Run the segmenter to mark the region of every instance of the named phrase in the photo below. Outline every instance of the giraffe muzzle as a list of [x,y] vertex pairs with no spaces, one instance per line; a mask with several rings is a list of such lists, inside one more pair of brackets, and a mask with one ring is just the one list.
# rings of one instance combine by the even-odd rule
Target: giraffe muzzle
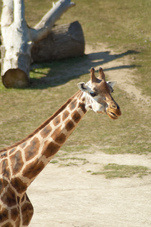
[[119,106],[117,105],[115,109],[115,104],[113,108],[113,106],[107,108],[106,112],[108,116],[112,119],[116,119],[121,115],[121,111]]

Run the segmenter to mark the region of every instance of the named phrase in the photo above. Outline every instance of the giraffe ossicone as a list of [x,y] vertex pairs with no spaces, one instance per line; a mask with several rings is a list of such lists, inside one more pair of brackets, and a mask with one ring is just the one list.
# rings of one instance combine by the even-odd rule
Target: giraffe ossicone
[[95,77],[95,71],[92,67],[90,80],[85,84],[84,82],[77,84],[80,90],[74,95],[55,113],[38,128],[26,138],[11,146],[0,151],[0,226],[11,226],[15,227],[22,226],[28,226],[33,214],[33,207],[26,193],[26,191],[29,186],[36,177],[43,169],[68,138],[76,127],[79,122],[88,110],[88,109],[92,109],[94,112],[107,114],[111,119],[117,119],[121,114],[120,108],[113,98],[111,94],[113,91],[114,82],[106,82],[104,73],[101,67],[99,70],[99,76]]

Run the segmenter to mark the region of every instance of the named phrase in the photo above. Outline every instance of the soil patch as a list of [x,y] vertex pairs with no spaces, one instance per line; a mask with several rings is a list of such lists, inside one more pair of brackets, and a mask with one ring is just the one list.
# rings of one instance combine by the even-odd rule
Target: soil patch
[[124,155],[120,155],[120,157],[95,153],[97,154],[89,154],[79,155],[79,157],[83,157],[89,160],[91,155],[91,164],[90,162],[84,165],[59,167],[57,164],[48,164],[44,170],[32,184],[28,191],[28,194],[34,207],[35,212],[32,220],[30,226],[41,227],[41,226],[46,227],[50,226],[57,227],[85,226],[86,227],[115,227],[119,226],[132,227],[151,226],[151,218],[150,214],[151,208],[151,184],[150,175],[142,178],[131,177],[133,178],[107,179],[101,175],[92,175],[87,171],[91,170],[96,171],[100,168],[95,162],[100,163],[110,162],[110,161],[118,163],[135,164],[143,164],[151,167],[149,160],[145,157],[127,155],[123,163]]

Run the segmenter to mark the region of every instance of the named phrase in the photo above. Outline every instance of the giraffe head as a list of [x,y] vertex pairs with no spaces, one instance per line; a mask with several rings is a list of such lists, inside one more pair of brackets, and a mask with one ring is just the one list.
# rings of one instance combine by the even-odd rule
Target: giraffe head
[[115,82],[106,81],[105,79],[105,75],[101,67],[99,70],[99,77],[96,77],[94,73],[96,73],[95,72],[94,68],[91,68],[91,79],[86,84],[83,82],[79,83],[78,86],[83,92],[83,95],[85,99],[86,109],[91,109],[95,112],[101,113],[105,113],[112,119],[117,119],[121,114],[120,108],[113,98],[111,94],[113,91],[113,87],[115,84]]

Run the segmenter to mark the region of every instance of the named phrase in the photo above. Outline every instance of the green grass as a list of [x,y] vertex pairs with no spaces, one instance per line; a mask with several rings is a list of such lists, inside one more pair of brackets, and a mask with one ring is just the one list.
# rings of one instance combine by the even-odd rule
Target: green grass
[[[103,171],[90,173],[93,175],[106,175],[104,176],[108,179],[119,178],[129,178],[135,176],[140,178],[146,175],[151,174],[151,172],[147,167],[141,166],[124,165],[119,165],[114,163],[110,163],[110,164],[104,166],[104,167]],[[89,172],[91,172],[90,170]]]
[[[125,52],[129,50],[137,52],[137,53],[129,56],[131,64],[136,66],[137,72],[134,81],[137,86],[142,88],[144,94],[151,96],[151,83],[150,74],[151,68],[150,64],[151,42],[150,32],[151,22],[151,0],[129,0],[125,1],[121,0],[105,0],[107,1],[99,0],[84,0],[80,1],[78,0],[74,0],[76,6],[68,10],[61,18],[57,23],[60,24],[65,23],[69,23],[78,19],[83,28],[84,33],[86,42],[93,44],[95,46],[96,43],[104,43],[115,50],[121,50]],[[35,0],[31,0],[29,1],[25,0],[26,13],[26,17],[27,21],[30,26],[34,26],[48,10],[48,9],[52,7],[52,0],[45,0],[41,1]],[[0,12],[1,10],[1,4],[0,5]]]
[[[141,154],[150,152],[150,136],[149,132],[151,125],[147,112],[143,112],[140,108],[131,101],[128,95],[116,87],[114,97],[121,107],[122,115],[119,119],[114,121],[110,119],[105,115],[96,114],[92,111],[89,111],[80,123],[74,132],[70,137],[62,148],[67,152],[73,152],[83,150],[84,152],[90,150],[95,151],[95,146],[102,151],[109,153],[136,153]],[[0,140],[0,144],[1,148],[11,144],[23,138],[36,128],[46,119],[50,116],[72,95],[77,91],[77,83],[81,81],[87,81],[90,75],[81,75],[81,78],[76,78],[64,83],[64,79],[62,78],[62,83],[58,86],[51,86],[51,79],[47,84],[41,84],[42,88],[37,88],[37,81],[33,81],[32,87],[27,89],[18,89],[0,90],[0,98],[1,102],[0,111],[1,126],[0,131],[1,135]],[[54,83],[53,78],[52,83]]]

